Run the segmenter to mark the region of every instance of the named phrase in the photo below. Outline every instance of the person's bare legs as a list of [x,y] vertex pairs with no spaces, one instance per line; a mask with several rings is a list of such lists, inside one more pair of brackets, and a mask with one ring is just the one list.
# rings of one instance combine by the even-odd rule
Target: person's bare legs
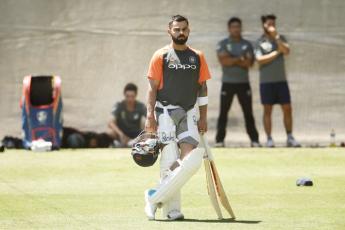
[[107,133],[110,137],[114,140],[119,138],[117,134],[115,134],[117,133],[112,130],[110,128]]
[[[121,147],[128,147],[128,143],[132,141],[132,139],[131,139],[125,135],[121,136],[116,133],[115,131],[111,130],[110,129],[107,133],[112,139],[114,141],[118,141],[118,143],[119,143]],[[118,147],[120,146],[115,146]]]
[[293,128],[293,123],[292,108],[291,104],[282,104],[281,106],[283,113],[284,121],[284,125],[286,130],[287,136],[287,147],[301,147],[301,146],[294,138],[292,134]]
[[283,117],[285,129],[287,134],[291,134],[292,132],[293,122],[292,113],[292,109],[291,104],[282,104],[281,106],[283,113]]
[[264,105],[264,111],[263,120],[265,132],[267,136],[267,138],[271,137],[272,127],[272,120],[271,118],[273,109],[273,105],[265,104]]
[[263,120],[265,132],[267,137],[267,141],[266,146],[269,147],[274,147],[274,143],[272,137],[271,138],[272,126],[272,117],[273,105],[268,104],[264,104],[264,111]]

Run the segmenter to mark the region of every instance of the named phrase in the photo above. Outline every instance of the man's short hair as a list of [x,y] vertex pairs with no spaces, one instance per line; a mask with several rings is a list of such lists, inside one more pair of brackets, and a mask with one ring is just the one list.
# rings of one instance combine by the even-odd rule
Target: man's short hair
[[169,28],[171,28],[172,24],[174,21],[179,22],[186,21],[187,25],[189,25],[189,22],[187,18],[181,15],[175,15],[173,16],[172,16],[170,21],[169,24]]
[[138,89],[136,85],[133,83],[128,83],[124,88],[124,93],[128,91],[133,91],[137,94]]
[[230,27],[232,23],[240,23],[238,24],[242,25],[242,22],[240,18],[236,17],[231,17],[228,21],[227,25],[229,26],[227,27]]
[[275,20],[278,18],[273,14],[268,14],[267,15],[263,15],[262,14],[261,19],[263,25],[267,20]]

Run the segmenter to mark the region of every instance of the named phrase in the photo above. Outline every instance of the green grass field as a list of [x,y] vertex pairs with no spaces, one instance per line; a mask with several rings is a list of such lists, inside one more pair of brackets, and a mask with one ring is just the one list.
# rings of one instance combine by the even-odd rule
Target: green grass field
[[[340,148],[306,149],[213,149],[216,159],[216,163],[231,204],[237,216],[237,221],[218,220],[209,200],[206,189],[204,168],[202,167],[183,189],[183,211],[187,220],[181,222],[155,221],[148,221],[143,212],[143,191],[156,184],[159,174],[158,164],[150,168],[142,168],[135,165],[126,149],[86,150],[68,150],[46,153],[34,153],[26,151],[7,151],[0,155],[0,229],[173,229],[290,229],[345,229],[345,150]],[[314,182],[314,187],[299,187],[295,186],[296,178],[310,176]],[[156,215],[161,218],[160,209]]]

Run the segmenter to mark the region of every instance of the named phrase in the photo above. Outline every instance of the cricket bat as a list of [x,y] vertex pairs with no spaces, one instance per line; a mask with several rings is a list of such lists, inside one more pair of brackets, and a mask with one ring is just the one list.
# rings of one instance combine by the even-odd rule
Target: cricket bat
[[205,160],[204,158],[204,163],[206,175],[206,179],[208,192],[209,198],[210,196],[211,203],[216,212],[218,219],[223,219],[222,213],[219,205],[215,189],[214,183],[214,179],[212,175],[210,163],[210,161],[206,158]]
[[206,153],[206,157],[204,158],[204,162],[206,174],[207,183],[209,196],[210,196],[211,202],[216,212],[219,219],[223,219],[222,214],[218,202],[219,201],[223,207],[224,207],[231,217],[231,218],[235,219],[236,218],[232,209],[230,205],[229,201],[222,184],[219,175],[218,171],[215,164],[214,159],[209,146],[203,135],[200,135],[201,144],[202,144],[205,149]]

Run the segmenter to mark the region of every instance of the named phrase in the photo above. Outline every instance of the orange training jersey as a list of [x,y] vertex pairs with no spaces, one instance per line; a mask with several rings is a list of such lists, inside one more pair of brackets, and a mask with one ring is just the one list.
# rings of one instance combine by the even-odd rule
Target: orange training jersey
[[173,49],[171,45],[168,45],[156,51],[151,60],[148,72],[148,78],[150,79],[159,81],[159,88],[157,94],[157,100],[161,102],[164,105],[179,105],[187,111],[195,105],[199,90],[202,83],[210,79],[210,73],[203,53],[189,47],[185,50],[182,51]]

